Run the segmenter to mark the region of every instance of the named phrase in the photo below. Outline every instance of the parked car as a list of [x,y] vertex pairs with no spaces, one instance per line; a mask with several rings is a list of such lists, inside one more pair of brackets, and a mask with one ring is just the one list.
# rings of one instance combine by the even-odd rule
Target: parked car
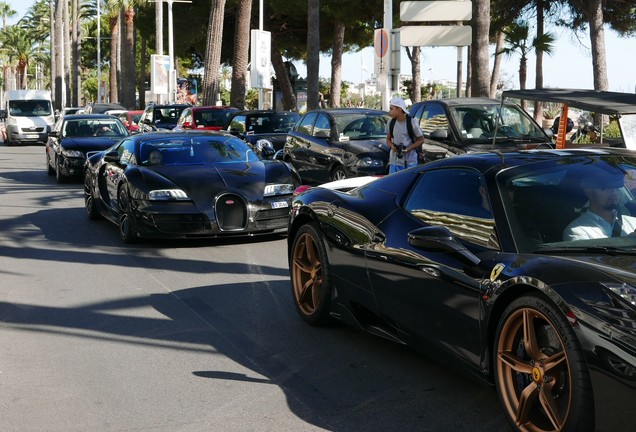
[[[634,427],[630,406],[636,394],[636,235],[563,241],[564,228],[585,209],[585,187],[603,187],[611,179],[614,202],[624,217],[635,217],[632,177],[636,171],[636,156],[626,149],[585,150],[540,150],[470,154],[442,159],[378,179],[345,193],[319,187],[311,188],[293,199],[288,234],[289,260],[293,299],[299,316],[310,325],[323,325],[335,318],[367,332],[438,355],[443,352],[457,358],[466,370],[495,386],[512,429],[522,431],[625,431]],[[583,178],[603,183],[585,185]]]
[[126,110],[125,107],[117,103],[94,103],[90,104],[85,108],[84,113],[91,114],[103,114],[109,110]]
[[85,107],[64,107],[57,117],[62,117],[68,115],[84,113]]
[[417,120],[425,138],[421,151],[423,162],[470,152],[487,151],[495,148],[499,150],[510,150],[540,148],[552,148],[551,132],[544,130],[524,111],[516,104],[488,98],[450,98],[444,99],[423,101],[415,104],[409,109],[410,115]]
[[133,110],[131,111],[126,111],[118,115],[119,118],[131,133],[136,133],[139,129],[139,124],[141,117],[143,113],[143,110]]
[[80,115],[68,115],[60,118],[56,124],[53,131],[49,133],[48,140],[46,144],[46,168],[49,175],[55,175],[58,182],[62,182],[71,177],[79,177],[83,175],[87,153],[93,151],[104,150],[130,134],[120,120],[112,116],[101,114],[82,114]]
[[147,132],[155,130],[172,130],[177,124],[177,122],[183,110],[190,106],[185,104],[167,104],[163,105],[155,104],[149,104],[144,110],[139,123],[139,132]]
[[355,176],[379,175],[387,173],[389,150],[386,144],[386,126],[390,119],[389,115],[383,111],[360,108],[336,108],[310,111],[301,117],[288,133],[284,150],[284,159],[292,164],[298,171],[303,181],[320,183]]
[[223,129],[227,123],[230,115],[239,109],[225,106],[193,106],[183,110],[174,129],[176,131],[181,131],[190,129],[207,130],[213,130],[217,131]]
[[245,111],[236,111],[231,114],[227,122],[225,129],[229,132],[241,138],[252,146],[258,154],[263,157],[270,158],[283,149],[288,131],[292,128],[294,124],[300,117],[299,113],[287,111],[249,110]]
[[133,135],[108,150],[96,153],[89,158],[85,175],[85,207],[89,219],[103,217],[118,225],[121,238],[126,242],[132,242],[141,237],[166,238],[211,237],[286,232],[292,193],[300,183],[300,178],[290,166],[281,161],[264,161],[259,159],[242,140],[225,133],[197,131],[178,132],[168,131]]

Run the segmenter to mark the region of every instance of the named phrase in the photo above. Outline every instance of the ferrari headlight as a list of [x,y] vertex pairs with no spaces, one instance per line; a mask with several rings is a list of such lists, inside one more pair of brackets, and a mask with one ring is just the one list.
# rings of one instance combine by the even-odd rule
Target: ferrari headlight
[[62,150],[62,154],[66,157],[81,158],[83,157],[83,153],[81,151],[75,150]]
[[184,191],[179,189],[166,189],[162,190],[153,190],[149,192],[149,199],[152,201],[175,201],[188,200],[190,199]]
[[269,196],[286,195],[292,194],[294,191],[294,184],[266,184],[264,191],[264,195],[265,197]]
[[364,157],[359,160],[359,165],[365,167],[381,167],[385,164],[382,160],[378,159],[368,156]]
[[604,286],[623,299],[628,302],[635,306],[636,306],[636,287],[634,287],[625,283],[602,283],[603,287]]

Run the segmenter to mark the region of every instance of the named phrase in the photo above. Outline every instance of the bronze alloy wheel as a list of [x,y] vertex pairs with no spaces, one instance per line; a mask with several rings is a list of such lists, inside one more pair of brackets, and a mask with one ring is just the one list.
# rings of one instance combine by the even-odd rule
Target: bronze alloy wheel
[[328,265],[324,245],[321,237],[315,225],[307,224],[300,228],[295,237],[292,250],[291,263],[292,290],[297,309],[302,318],[311,325],[318,325],[325,324],[329,318],[329,309],[331,293],[331,289]]
[[518,299],[508,307],[499,326],[495,348],[497,389],[509,420],[517,430],[532,432],[555,431],[577,431],[594,427],[592,397],[589,391],[589,378],[583,357],[575,341],[575,336],[570,325],[549,302],[537,297],[529,296]]

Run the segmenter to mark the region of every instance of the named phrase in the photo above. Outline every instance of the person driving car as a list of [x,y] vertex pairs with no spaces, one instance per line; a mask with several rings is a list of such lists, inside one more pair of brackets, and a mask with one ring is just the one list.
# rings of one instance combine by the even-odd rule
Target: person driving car
[[582,240],[624,236],[632,234],[636,229],[636,218],[628,215],[621,215],[619,211],[619,189],[624,186],[624,175],[619,172],[610,173],[600,168],[595,168],[588,171],[581,181],[581,187],[589,202],[589,206],[587,210],[568,225],[565,229],[563,235],[563,240]]

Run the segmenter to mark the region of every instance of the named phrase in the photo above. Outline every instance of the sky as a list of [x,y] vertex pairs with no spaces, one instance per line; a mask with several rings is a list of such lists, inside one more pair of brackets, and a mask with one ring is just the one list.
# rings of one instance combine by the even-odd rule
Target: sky
[[[547,27],[545,31],[551,31],[558,37],[552,56],[544,55],[543,73],[544,77],[544,87],[579,88],[593,88],[592,60],[590,52],[589,33],[584,33],[579,41],[571,32],[564,29]],[[605,30],[609,90],[636,93],[636,37],[622,38],[610,29]],[[455,47],[422,47],[421,74],[423,82],[443,80],[456,81],[457,51]],[[373,73],[375,50],[371,47],[356,53],[350,53],[343,56],[342,80],[355,84],[369,79]],[[502,70],[509,88],[519,88],[518,74],[519,64],[519,55],[514,55],[504,59],[502,66]],[[8,24],[14,24],[35,1],[29,0],[8,0],[8,4],[18,12],[15,18],[8,20]],[[529,55],[526,88],[534,88],[535,74],[534,55]],[[321,56],[319,76],[330,80],[330,57]],[[411,74],[410,61],[402,48],[401,61],[401,74]],[[300,77],[306,77],[306,68],[303,62],[294,62]],[[464,78],[467,61],[466,56],[468,51],[464,49]],[[178,35],[173,43],[178,44]]]

